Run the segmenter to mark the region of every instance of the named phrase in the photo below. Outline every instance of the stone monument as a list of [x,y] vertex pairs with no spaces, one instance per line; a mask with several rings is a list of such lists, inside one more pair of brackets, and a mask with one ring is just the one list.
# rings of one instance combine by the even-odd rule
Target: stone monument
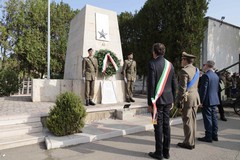
[[[86,5],[74,18],[71,22],[69,35],[67,47],[67,51],[65,64],[64,77],[65,80],[73,80],[73,91],[79,95],[84,99],[84,83],[82,79],[82,61],[83,57],[87,57],[88,53],[87,50],[92,47],[94,50],[107,49],[115,53],[117,58],[120,60],[120,66],[124,65],[123,64],[123,60],[121,44],[118,23],[117,16],[116,12],[111,11],[95,7],[88,5]],[[98,103],[104,103],[123,102],[125,99],[125,87],[124,82],[122,79],[121,71],[121,67],[118,69],[116,74],[111,77],[106,78],[102,76],[100,72],[96,81],[95,88],[95,92],[94,101]],[[109,94],[109,96],[101,94]],[[109,91],[104,91],[105,88]],[[114,98],[114,94],[115,96],[115,101]]]

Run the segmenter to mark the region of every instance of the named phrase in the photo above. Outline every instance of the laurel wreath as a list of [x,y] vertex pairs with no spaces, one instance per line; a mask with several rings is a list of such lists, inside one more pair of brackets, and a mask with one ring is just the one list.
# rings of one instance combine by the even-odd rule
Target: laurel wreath
[[103,62],[105,55],[109,53],[110,54],[112,58],[115,62],[118,68],[120,67],[120,61],[113,52],[107,49],[103,49],[96,51],[94,56],[98,61],[98,67],[99,73],[102,73],[104,77],[105,76],[109,76],[108,77],[116,74],[116,71],[112,63],[108,63],[108,65],[105,72],[103,74],[102,72]]

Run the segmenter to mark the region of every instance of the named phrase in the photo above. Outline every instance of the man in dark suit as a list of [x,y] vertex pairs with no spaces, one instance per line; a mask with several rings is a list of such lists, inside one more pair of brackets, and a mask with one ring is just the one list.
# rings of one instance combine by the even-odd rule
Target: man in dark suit
[[214,72],[213,68],[215,64],[215,62],[210,60],[205,64],[204,63],[203,69],[205,72],[202,77],[201,80],[200,88],[199,92],[200,98],[202,105],[202,112],[205,130],[205,136],[201,138],[198,138],[199,141],[207,142],[211,143],[214,139],[214,141],[218,141],[218,133],[217,135],[218,129],[218,124],[216,108],[220,103],[218,94],[219,90],[219,79],[218,75]]
[[[157,124],[154,124],[155,140],[155,152],[151,152],[150,151],[149,156],[156,159],[162,159],[163,157],[167,159],[171,156],[169,155],[170,143],[170,122],[169,124],[170,116],[169,118],[170,110],[171,108],[175,98],[176,84],[174,76],[174,68],[170,62],[166,61],[164,57],[165,53],[165,47],[163,44],[159,43],[155,43],[152,48],[152,51],[153,59],[150,60],[148,66],[148,103],[149,109],[152,113],[153,109],[153,105],[156,105],[157,111],[156,118],[157,116]],[[168,65],[169,63],[168,68],[168,77],[165,79],[166,81],[164,88],[162,88],[162,93],[160,97],[156,98],[153,98],[157,96],[156,95],[158,86],[157,85],[160,80],[161,75],[165,75],[164,71],[166,62]],[[157,100],[153,103],[153,99]]]

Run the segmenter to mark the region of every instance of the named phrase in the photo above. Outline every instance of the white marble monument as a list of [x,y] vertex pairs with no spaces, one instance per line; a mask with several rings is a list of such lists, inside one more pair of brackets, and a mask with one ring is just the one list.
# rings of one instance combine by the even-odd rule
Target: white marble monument
[[[123,60],[121,44],[118,23],[117,16],[116,12],[111,11],[95,7],[88,5],[86,5],[74,18],[71,22],[68,42],[66,58],[64,75],[64,79],[69,80],[77,80],[74,88],[76,93],[80,94],[83,100],[84,98],[84,84],[82,81],[82,58],[88,56],[87,50],[92,47],[94,50],[107,49],[115,53],[117,57],[120,61],[120,65],[123,66]],[[103,77],[100,72],[96,81],[95,96],[94,101],[100,103],[109,103],[120,102],[124,101],[124,93],[125,88],[124,83],[122,80],[121,71],[121,67],[117,70],[117,74],[111,77],[108,77],[108,81]],[[105,88],[109,91],[104,91]]]
[[[75,93],[80,96],[83,101],[84,99],[84,93],[85,87],[84,83],[82,79],[82,61],[83,57],[87,57],[88,53],[87,50],[92,47],[94,50],[107,49],[115,53],[117,57],[120,61],[120,66],[115,75],[107,79],[107,80],[99,74],[95,83],[95,95],[93,100],[98,103],[106,104],[111,103],[121,102],[125,101],[125,85],[121,73],[121,69],[123,64],[123,60],[121,44],[118,23],[117,16],[116,12],[88,5],[87,5],[72,19],[70,26],[70,30],[68,40],[64,74],[64,80],[42,79],[34,79],[32,86],[32,101],[55,101],[58,94],[68,91],[71,91]],[[100,87],[106,85],[108,87]]]

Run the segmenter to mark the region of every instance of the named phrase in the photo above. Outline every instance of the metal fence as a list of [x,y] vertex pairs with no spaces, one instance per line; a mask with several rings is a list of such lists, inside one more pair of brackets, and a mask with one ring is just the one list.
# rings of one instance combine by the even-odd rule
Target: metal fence
[[31,92],[32,86],[32,82],[30,78],[26,79],[28,80],[23,80],[20,86],[21,86],[19,89],[19,90],[18,94],[21,95],[26,94],[30,94]]

